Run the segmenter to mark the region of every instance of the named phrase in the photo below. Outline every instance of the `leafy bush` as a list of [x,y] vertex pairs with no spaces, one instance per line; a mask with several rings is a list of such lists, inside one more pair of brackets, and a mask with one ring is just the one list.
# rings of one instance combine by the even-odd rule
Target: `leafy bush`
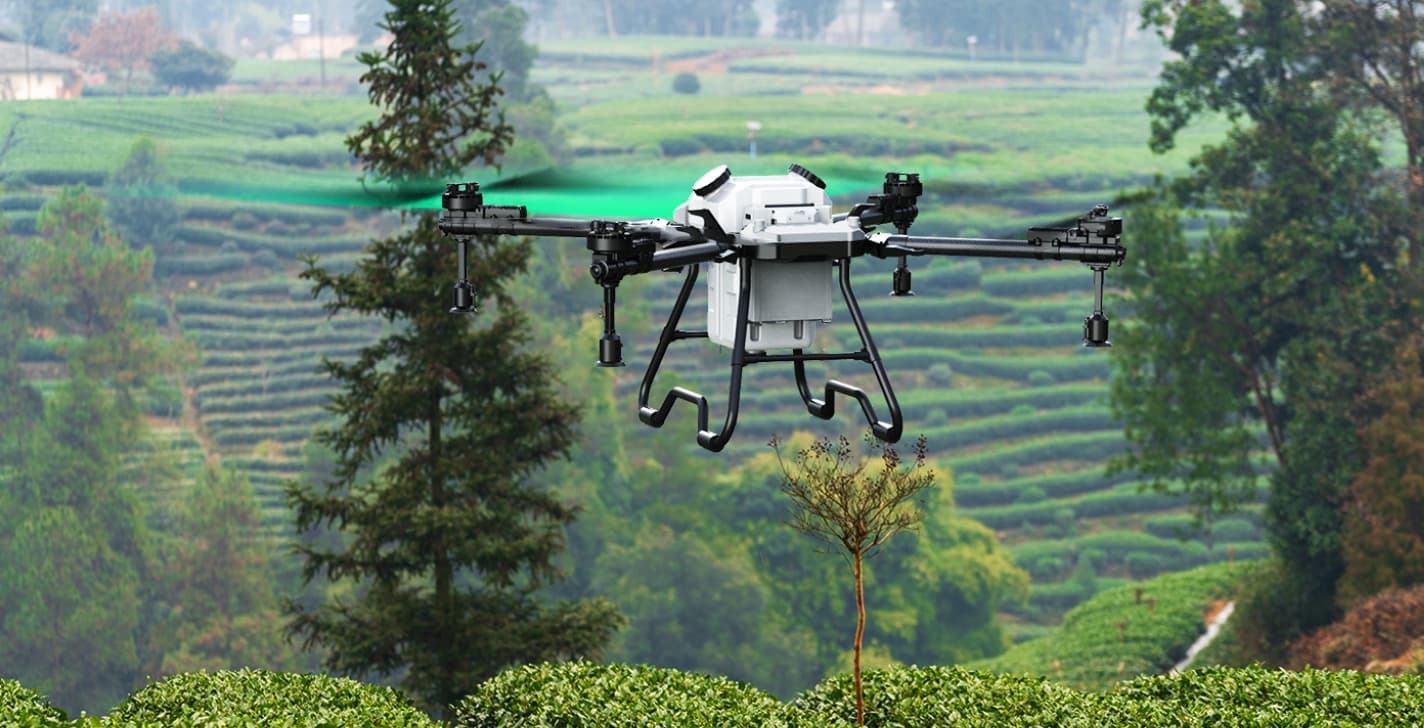
[[0,678],[0,720],[4,725],[19,728],[57,728],[68,725],[67,715],[63,711],[53,707],[36,692],[26,688],[16,681]]
[[[569,726],[597,726],[605,728],[656,726],[722,728],[726,726],[762,726],[785,725],[783,714],[794,714],[773,697],[753,687],[722,678],[647,666],[609,665],[580,662],[529,665],[506,671],[481,685],[455,707],[455,725],[461,728],[505,728]],[[803,719],[796,725],[812,725]]]
[[[1204,628],[1203,613],[1211,600],[1229,595],[1239,581],[1249,577],[1251,565],[1214,564],[1183,572],[1163,575],[1147,581],[1107,589],[1069,611],[1059,630],[1047,637],[1018,644],[996,658],[970,663],[969,667],[1007,672],[1023,672],[1052,677],[1077,688],[1102,689],[1120,680],[1144,674],[1160,674],[1179,660]],[[1144,599],[1137,599],[1139,588]],[[1240,725],[1227,721],[1221,725]]]
[[1171,725],[1192,728],[1211,726],[1424,726],[1424,680],[1417,676],[1395,677],[1351,671],[1324,671],[1309,669],[1298,672],[1265,669],[1260,666],[1242,669],[1213,668],[1193,669],[1177,675],[1143,677],[1121,685],[1105,696],[1114,707],[1113,718],[1107,725],[1164,725],[1163,717],[1170,716]]
[[181,728],[259,728],[269,726],[363,728],[367,726],[424,727],[435,725],[404,696],[392,688],[367,685],[349,679],[315,675],[279,673],[246,669],[239,671],[205,672],[181,674],[138,690],[108,716],[106,723],[118,726]]
[[696,74],[688,72],[678,73],[674,78],[671,86],[676,93],[688,95],[697,94],[700,90],[700,82]]
[[176,48],[156,51],[149,58],[155,78],[165,85],[195,92],[209,91],[229,81],[234,60],[218,52],[206,49],[183,39]]
[[927,371],[927,376],[932,383],[946,387],[952,385],[953,381],[953,372],[950,365],[943,362],[932,364]]
[[[865,716],[867,725],[909,728],[932,728],[961,725],[994,727],[1088,725],[1085,721],[1093,712],[1094,697],[1041,678],[1022,675],[993,675],[957,667],[899,667],[865,672]],[[855,692],[850,675],[840,673],[797,697],[791,705],[820,718],[819,726],[853,726],[856,712]]]

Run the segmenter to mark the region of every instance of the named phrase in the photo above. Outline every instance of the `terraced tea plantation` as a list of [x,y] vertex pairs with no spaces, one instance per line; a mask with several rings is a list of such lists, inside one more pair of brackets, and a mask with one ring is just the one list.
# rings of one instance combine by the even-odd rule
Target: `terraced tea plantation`
[[[840,210],[876,191],[883,171],[919,171],[927,183],[916,233],[1019,236],[1026,226],[1075,217],[1096,202],[1112,202],[1158,173],[1181,171],[1189,151],[1221,130],[1209,128],[1182,137],[1184,151],[1160,158],[1149,154],[1142,101],[1152,79],[1110,69],[1020,64],[1007,67],[931,58],[896,64],[894,52],[868,52],[864,57],[807,46],[766,47],[752,43],[733,56],[691,43],[550,44],[535,75],[559,102],[576,160],[569,168],[490,190],[489,202],[578,214],[668,215],[702,170],[726,162],[739,174],[778,173],[795,160],[828,179]],[[395,228],[396,214],[372,209],[288,203],[313,201],[307,193],[352,189],[357,175],[340,139],[371,113],[363,97],[230,96],[11,103],[0,109],[0,133],[10,135],[0,158],[0,208],[16,234],[33,234],[35,211],[61,184],[101,184],[141,133],[156,139],[177,182],[182,214],[176,244],[158,252],[155,316],[199,347],[202,363],[183,380],[188,423],[172,408],[154,421],[190,473],[211,456],[247,472],[264,504],[264,525],[275,535],[291,527],[279,484],[304,473],[304,450],[333,386],[316,368],[321,356],[344,359],[383,332],[382,323],[348,316],[329,319],[298,276],[300,254],[320,254],[324,266],[349,267],[364,242]],[[1179,538],[1191,521],[1176,498],[1142,491],[1130,478],[1103,476],[1103,462],[1125,445],[1106,408],[1109,355],[1080,348],[1081,320],[1091,309],[1091,274],[1077,263],[986,265],[975,260],[913,260],[915,298],[889,299],[891,262],[856,260],[854,284],[905,411],[907,441],[924,432],[934,455],[953,471],[958,505],[998,532],[1035,581],[1031,601],[1008,616],[1017,637],[1034,637],[1071,607],[1105,587],[1209,562],[1262,557],[1266,549],[1253,511],[1217,523],[1213,544]],[[766,438],[798,429],[855,435],[862,426],[851,409],[825,424],[806,415],[787,367],[751,367],[736,438],[723,456],[735,460],[764,451]],[[716,413],[725,405],[727,351],[686,341],[669,356],[664,370],[709,395]],[[627,427],[635,427],[636,386],[656,338],[655,327],[623,324],[627,369],[616,372]],[[680,278],[661,274],[644,286],[654,325],[660,325]],[[828,351],[857,345],[844,308],[837,305],[835,324],[821,332],[818,345]],[[844,362],[809,370],[875,388],[867,367]],[[674,97],[670,77],[679,68],[701,72],[702,94]],[[559,297],[588,312],[598,306],[597,288],[585,282]],[[748,159],[746,120],[762,120],[759,157]],[[693,416],[680,408],[667,424],[692,438]],[[61,138],[89,137],[98,152],[65,151]],[[705,304],[698,291],[687,326],[700,327]],[[589,367],[595,352],[559,366]],[[1130,209],[1124,243],[1132,250]],[[1126,320],[1109,306],[1115,327]]]

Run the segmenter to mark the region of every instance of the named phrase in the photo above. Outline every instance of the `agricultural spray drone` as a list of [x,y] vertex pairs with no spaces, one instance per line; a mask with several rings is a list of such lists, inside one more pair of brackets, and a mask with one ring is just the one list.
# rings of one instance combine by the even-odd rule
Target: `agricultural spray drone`
[[[526,207],[485,205],[477,182],[447,185],[439,228],[457,242],[459,274],[452,313],[473,313],[475,296],[466,276],[469,242],[481,235],[551,236],[585,238],[592,255],[591,276],[603,289],[603,333],[599,346],[598,367],[624,366],[614,313],[617,287],[624,277],[658,270],[687,272],[641,383],[638,398],[639,419],[660,428],[678,399],[698,407],[698,444],[714,453],[723,449],[736,428],[743,371],[748,364],[791,362],[799,392],[810,414],[823,420],[834,417],[837,393],[857,400],[876,438],[893,443],[902,436],[902,413],[850,284],[850,260],[860,256],[897,257],[892,296],[912,296],[907,256],[930,255],[1080,261],[1092,269],[1096,291],[1093,313],[1084,319],[1083,344],[1089,347],[1110,347],[1102,302],[1105,269],[1124,260],[1120,218],[1108,217],[1106,205],[1098,205],[1070,227],[1032,227],[1023,240],[910,236],[908,232],[918,213],[916,202],[923,190],[918,174],[886,173],[883,190],[845,213],[833,214],[823,180],[795,163],[785,175],[734,177],[726,165],[714,168],[693,184],[691,196],[673,212],[672,219],[622,220],[530,216]],[[655,378],[669,346],[676,340],[706,338],[731,350],[728,410],[721,429],[710,430],[707,397],[682,387],[673,387],[655,409],[649,404]],[[824,385],[823,399],[814,398],[806,380],[805,361],[855,360],[869,363],[884,397],[890,419],[880,420],[869,396],[860,388],[832,379]],[[858,352],[810,353],[817,325],[831,321],[832,267],[838,271],[839,286],[862,345]],[[706,331],[685,331],[677,328],[703,265],[708,270]],[[893,225],[897,234],[872,232],[880,225]]]

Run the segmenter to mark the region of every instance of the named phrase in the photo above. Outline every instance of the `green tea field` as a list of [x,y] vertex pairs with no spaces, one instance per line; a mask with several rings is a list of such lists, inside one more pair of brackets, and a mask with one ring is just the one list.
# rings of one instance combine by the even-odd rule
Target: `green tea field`
[[[1194,127],[1166,157],[1149,153],[1143,100],[1153,79],[1103,67],[993,63],[749,42],[731,46],[662,40],[643,43],[556,43],[545,46],[534,76],[555,99],[574,161],[558,168],[511,165],[486,196],[492,204],[524,204],[543,212],[667,217],[702,171],[725,162],[738,174],[777,174],[796,161],[827,179],[839,211],[875,192],[886,171],[922,173],[926,188],[915,233],[1017,237],[1030,225],[1066,220],[1100,202],[1114,204],[1157,175],[1183,171],[1191,151],[1222,133],[1224,122]],[[182,217],[174,243],[157,250],[154,320],[196,345],[202,359],[181,378],[181,407],[152,412],[155,427],[191,475],[206,457],[245,470],[263,503],[264,525],[275,535],[291,529],[280,483],[306,473],[305,448],[334,387],[315,367],[321,357],[345,358],[386,330],[380,321],[328,316],[297,275],[300,255],[319,255],[323,265],[350,266],[367,240],[397,229],[397,212],[325,203],[356,189],[357,171],[341,139],[372,113],[363,95],[261,95],[261,84],[244,82],[254,94],[9,103],[0,107],[0,207],[12,233],[33,235],[37,210],[62,184],[101,186],[140,135],[154,138],[174,179]],[[1017,639],[1039,635],[1069,609],[1104,588],[1212,562],[1261,557],[1267,552],[1254,509],[1218,522],[1211,541],[1180,538],[1191,522],[1179,499],[1142,490],[1129,476],[1104,476],[1104,461],[1125,446],[1106,404],[1111,355],[1081,348],[1081,319],[1091,311],[1091,272],[1076,263],[1003,264],[942,259],[912,261],[915,297],[889,298],[892,261],[856,261],[854,285],[905,412],[907,442],[923,432],[936,459],[953,473],[957,506],[996,531],[1034,581],[1029,602],[1002,616]],[[736,439],[723,456],[738,461],[764,451],[767,437],[796,430],[855,435],[861,427],[852,410],[825,424],[806,415],[788,368],[761,364],[748,377]],[[652,315],[621,325],[629,368],[612,372],[629,429],[635,426],[637,385],[680,277],[660,274],[636,288]],[[716,413],[725,405],[726,350],[685,342],[664,365],[685,384],[708,394]],[[553,292],[575,318],[598,307],[598,288],[581,278],[566,291]],[[818,343],[826,351],[856,343],[844,306]],[[842,362],[810,370],[874,389],[868,367]],[[671,76],[684,70],[698,73],[703,89],[693,96],[672,93]],[[693,416],[680,409],[667,423],[693,446]],[[706,300],[698,291],[687,326],[699,327]],[[39,349],[29,357],[35,372],[55,359]],[[746,121],[762,123],[751,159]],[[589,367],[597,352],[590,351],[560,368]],[[1132,255],[1132,210],[1126,208],[1124,243]],[[1114,326],[1128,325],[1129,315],[1108,306]],[[302,79],[301,61],[283,76]],[[239,79],[260,76],[238,64]]]

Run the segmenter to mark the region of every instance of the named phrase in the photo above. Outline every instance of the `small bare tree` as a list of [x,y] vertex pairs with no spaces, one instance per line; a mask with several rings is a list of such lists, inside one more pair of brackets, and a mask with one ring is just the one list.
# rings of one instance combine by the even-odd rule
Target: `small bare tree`
[[840,546],[854,571],[857,619],[853,650],[854,677],[857,705],[857,725],[864,725],[864,704],[861,665],[862,644],[866,620],[863,573],[863,562],[870,552],[901,530],[913,529],[924,513],[912,499],[933,483],[934,473],[926,467],[926,439],[921,435],[914,446],[914,463],[905,469],[898,451],[867,434],[865,439],[873,455],[878,452],[882,467],[866,474],[870,461],[858,459],[844,435],[835,443],[819,439],[794,457],[794,467],[788,467],[779,450],[779,440],[773,437],[769,444],[775,451],[784,476],[781,488],[795,505],[795,515],[787,524],[834,547]]

